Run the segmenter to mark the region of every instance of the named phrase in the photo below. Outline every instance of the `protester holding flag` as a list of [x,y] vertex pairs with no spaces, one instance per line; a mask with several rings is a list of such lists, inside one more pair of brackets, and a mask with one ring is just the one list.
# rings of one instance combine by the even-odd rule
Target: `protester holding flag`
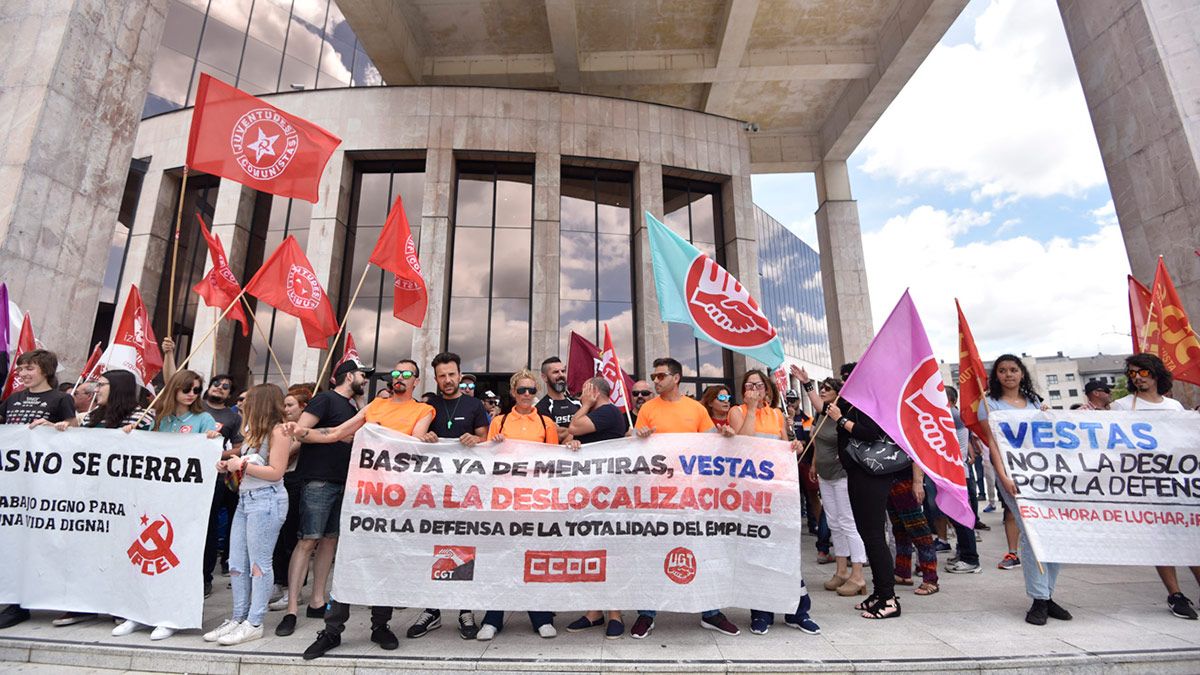
[[[1131,411],[1142,410],[1183,411],[1184,407],[1176,400],[1165,395],[1172,391],[1173,379],[1164,362],[1153,354],[1140,353],[1129,356],[1125,359],[1126,375],[1131,394],[1112,402],[1112,410]],[[1182,593],[1175,566],[1156,566],[1156,570],[1168,593],[1168,606],[1174,616],[1195,621],[1198,617],[1192,602]],[[1200,566],[1190,566],[1190,570],[1198,583],[1200,583]]]
[[284,430],[284,399],[282,391],[275,384],[261,384],[249,389],[243,408],[245,440],[238,455],[217,462],[218,472],[239,475],[239,500],[232,521],[229,545],[230,576],[233,594],[232,617],[203,636],[204,640],[230,646],[261,638],[263,634],[263,623],[274,581],[272,552],[288,509],[288,496],[282,481],[289,461],[292,439]]
[[[1017,559],[1023,571],[1027,594],[1033,601],[1025,619],[1028,624],[1045,625],[1048,617],[1060,620],[1070,620],[1073,616],[1052,599],[1061,564],[1038,561],[1029,543],[1016,501],[1017,487],[1010,476],[993,435],[988,434],[990,452],[1000,486],[1000,496],[1006,508],[1005,518],[1011,518],[1019,533],[1020,559],[1010,543],[1010,550],[1005,560]],[[1009,410],[1039,410],[1040,398],[1033,389],[1028,370],[1020,358],[1011,354],[1003,354],[994,361],[989,378],[988,396],[985,405],[979,410],[979,419],[985,423],[990,412]]]
[[705,407],[715,427],[720,428],[729,426],[729,412],[732,406],[732,396],[727,388],[723,385],[711,385],[704,390],[699,402]]

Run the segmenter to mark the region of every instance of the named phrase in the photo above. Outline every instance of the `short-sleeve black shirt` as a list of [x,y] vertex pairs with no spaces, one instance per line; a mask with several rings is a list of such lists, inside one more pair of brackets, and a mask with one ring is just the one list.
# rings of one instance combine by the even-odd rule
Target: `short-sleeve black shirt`
[[[324,481],[336,483],[344,483],[348,472],[352,443],[344,441],[326,444],[301,444],[296,471],[303,481]],[[333,428],[353,418],[358,412],[351,400],[332,390],[328,390],[315,395],[303,412],[315,415],[319,419],[314,428]]]
[[229,449],[244,440],[241,433],[242,419],[239,413],[227,407],[223,408],[213,408],[205,402],[203,406],[205,411],[209,413],[218,424],[218,429],[223,439],[223,447]]
[[562,399],[556,400],[544,395],[535,406],[539,413],[550,418],[560,427],[567,427],[576,411],[580,408],[580,403],[566,396]]
[[587,416],[596,428],[595,432],[577,437],[578,441],[582,444],[614,439],[624,437],[629,427],[627,417],[614,405],[609,403],[588,412]]
[[56,423],[74,418],[76,414],[73,397],[65,393],[52,389],[44,392],[32,393],[26,390],[16,392],[0,403],[0,422],[7,424],[28,424],[41,418]]
[[472,396],[461,395],[451,401],[441,397],[434,398],[431,404],[435,411],[435,416],[429,428],[440,438],[458,438],[467,433],[474,434],[476,429],[481,427],[485,429],[485,434],[490,422],[482,401]]

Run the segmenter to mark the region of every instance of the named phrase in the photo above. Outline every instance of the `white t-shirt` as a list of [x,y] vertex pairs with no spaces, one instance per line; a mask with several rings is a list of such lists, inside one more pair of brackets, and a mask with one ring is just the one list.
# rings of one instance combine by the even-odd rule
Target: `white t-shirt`
[[1142,399],[1136,400],[1136,407],[1134,407],[1135,395],[1130,395],[1116,400],[1111,403],[1110,409],[1119,411],[1142,410],[1154,410],[1181,411],[1185,410],[1181,403],[1173,398],[1163,397],[1162,402],[1154,403]]

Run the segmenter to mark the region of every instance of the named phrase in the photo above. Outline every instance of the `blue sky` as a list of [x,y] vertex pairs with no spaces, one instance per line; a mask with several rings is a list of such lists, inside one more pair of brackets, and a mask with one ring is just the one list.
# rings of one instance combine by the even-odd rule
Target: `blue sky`
[[[957,335],[953,299],[959,297],[985,360],[1004,352],[1082,356],[1129,351],[1128,316],[1124,299],[1128,265],[1091,123],[1056,5],[1044,0],[973,0],[848,161],[853,191],[859,209],[875,327],[879,326],[905,288],[910,288],[939,358],[957,361]],[[778,174],[753,177],[754,202],[815,247],[816,194],[812,174]]]

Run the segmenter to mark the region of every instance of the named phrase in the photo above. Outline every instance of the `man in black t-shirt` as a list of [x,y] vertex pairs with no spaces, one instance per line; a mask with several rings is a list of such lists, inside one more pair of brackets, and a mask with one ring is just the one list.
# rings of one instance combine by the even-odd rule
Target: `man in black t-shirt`
[[575,413],[569,424],[568,430],[571,435],[582,444],[625,437],[629,427],[627,416],[615,405],[611,403],[611,387],[603,377],[593,377],[585,383],[581,394],[579,410]]
[[[42,349],[36,349],[24,353],[17,358],[13,367],[17,373],[16,377],[22,388],[0,403],[0,423],[28,425],[38,420],[46,420],[52,423],[67,422],[69,426],[78,426],[73,397],[57,390],[56,374],[58,363],[56,354]],[[0,629],[11,627],[30,619],[30,612],[15,603],[0,611]]]
[[[439,438],[456,439],[469,448],[486,439],[489,421],[487,413],[482,402],[472,394],[468,395],[460,386],[462,378],[460,369],[461,359],[456,353],[444,352],[435,356],[431,363],[440,395],[430,401],[430,405],[435,409],[435,417],[423,439],[434,443]],[[420,637],[441,626],[440,608],[425,608],[405,633],[408,638]],[[479,631],[470,610],[459,610],[459,632],[462,639],[474,639]]]
[[580,406],[579,402],[570,398],[567,394],[567,376],[565,366],[557,356],[553,356],[544,360],[541,366],[541,373],[546,385],[546,395],[539,400],[535,406],[541,415],[552,418],[558,427],[559,438],[564,444],[570,440],[568,428],[572,418]]

